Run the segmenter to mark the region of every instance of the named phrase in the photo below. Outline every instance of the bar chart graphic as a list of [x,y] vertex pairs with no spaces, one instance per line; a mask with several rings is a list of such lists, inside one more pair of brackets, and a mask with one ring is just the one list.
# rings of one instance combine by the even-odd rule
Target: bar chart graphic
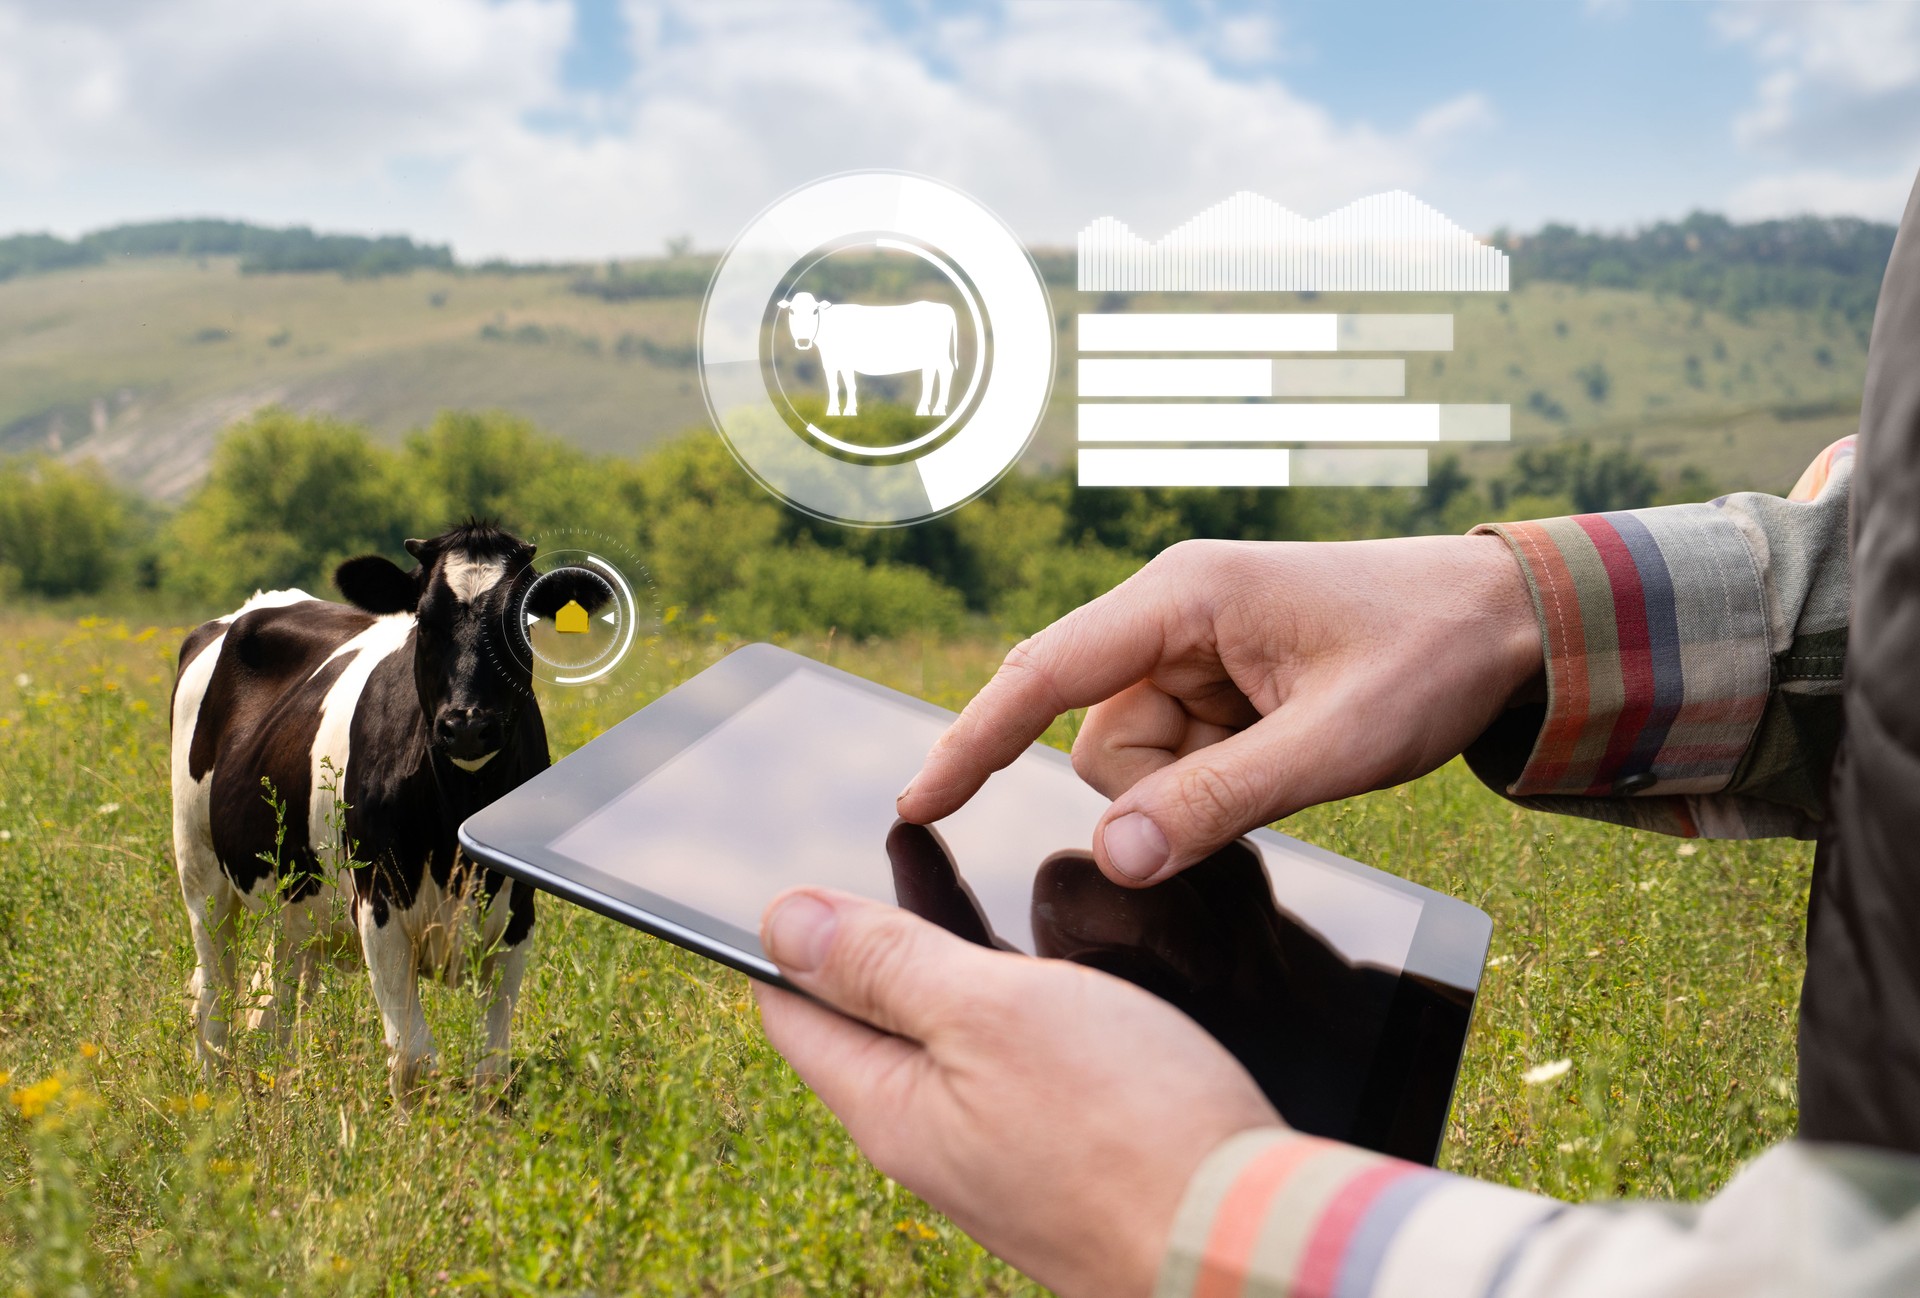
[[1366,198],[1312,221],[1254,193],[1237,193],[1149,244],[1112,217],[1096,220],[1079,234],[1077,283],[1085,293],[1156,293],[1152,306],[1187,306],[1189,310],[1095,310],[1077,315],[1079,484],[1085,487],[1150,486],[1179,487],[1422,486],[1427,482],[1427,444],[1510,440],[1510,406],[1409,400],[1407,354],[1451,352],[1455,318],[1448,313],[1218,310],[1216,297],[1182,302],[1180,294],[1505,292],[1509,285],[1507,258],[1410,194],[1398,191]]
[[1114,217],[1098,218],[1077,235],[1078,288],[1090,292],[1353,291],[1506,291],[1509,285],[1508,258],[1411,194],[1399,190],[1366,197],[1311,221],[1260,195],[1243,191],[1193,217],[1151,244]]

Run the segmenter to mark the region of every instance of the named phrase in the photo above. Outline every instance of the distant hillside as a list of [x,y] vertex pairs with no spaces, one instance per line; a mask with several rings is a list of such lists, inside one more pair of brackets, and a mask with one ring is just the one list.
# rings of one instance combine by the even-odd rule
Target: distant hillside
[[[119,227],[72,241],[29,235],[0,240],[0,456],[35,452],[98,460],[116,477],[157,498],[179,499],[201,481],[217,431],[267,404],[348,418],[393,439],[449,408],[511,410],[581,448],[632,454],[708,420],[697,379],[695,328],[713,257],[689,253],[584,266],[458,265],[444,247],[206,220]],[[1894,230],[1864,222],[1798,221],[1740,225],[1703,214],[1629,235],[1596,235],[1554,225],[1531,236],[1496,235],[1516,260],[1512,293],[1442,295],[1078,294],[1070,251],[1036,249],[1056,316],[1060,349],[1053,399],[1030,462],[1059,464],[1073,452],[1076,314],[1087,310],[1442,311],[1456,316],[1456,351],[1409,361],[1410,400],[1511,403],[1519,446],[1586,437],[1598,445],[1628,443],[1663,471],[1697,464],[1720,486],[1784,490],[1810,455],[1856,422],[1869,316]],[[848,264],[835,296],[899,291],[884,268]],[[1462,451],[1475,474],[1499,468],[1512,451],[1492,444]]]
[[1533,234],[1496,233],[1493,241],[1510,252],[1514,286],[1532,280],[1671,293],[1739,318],[1769,308],[1838,313],[1859,329],[1869,325],[1897,227],[1851,218],[1801,218],[1737,224],[1721,216],[1697,212],[1680,222],[1663,222],[1630,234],[1606,235],[1554,223]]
[[452,269],[454,262],[449,246],[419,244],[404,236],[373,237],[315,233],[307,227],[269,228],[241,222],[203,219],[130,224],[93,232],[71,242],[46,234],[23,234],[0,239],[0,281],[19,275],[92,265],[119,258],[236,256],[242,274],[333,272],[350,277],[367,277],[425,268]]

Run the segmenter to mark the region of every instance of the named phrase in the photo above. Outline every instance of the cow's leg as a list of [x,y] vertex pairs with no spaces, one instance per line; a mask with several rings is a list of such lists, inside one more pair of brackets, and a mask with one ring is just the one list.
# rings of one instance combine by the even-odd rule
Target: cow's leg
[[408,1105],[419,1082],[434,1063],[435,1048],[419,999],[417,959],[412,940],[385,902],[362,898],[358,907],[359,931],[376,1001],[382,1016],[385,1042],[389,1051],[390,1088],[397,1103]]
[[530,953],[534,918],[534,891],[525,883],[498,881],[492,896],[480,912],[480,940],[485,954],[479,969],[480,985],[490,994],[486,1017],[486,1048],[476,1068],[476,1099],[484,1106],[503,1106],[511,1062],[510,1045],[511,1022]]
[[822,366],[827,388],[827,402],[825,413],[832,418],[841,415],[839,389],[841,376],[837,370],[823,360]]
[[849,370],[843,373],[842,377],[846,392],[846,401],[844,407],[844,414],[850,417],[858,415],[857,384],[855,371]]
[[928,416],[932,394],[935,370],[929,369],[922,369],[920,373],[922,384],[920,400],[915,412],[917,416]]
[[944,417],[948,412],[948,407],[951,395],[951,386],[954,370],[952,365],[943,362],[936,370],[938,393],[932,412],[936,416]]
[[486,1015],[486,1048],[476,1068],[476,1084],[482,1102],[497,1102],[504,1094],[511,1067],[511,1021],[527,966],[531,944],[530,937],[513,946],[497,949],[485,957],[480,971],[481,985],[491,990]]
[[274,937],[267,977],[262,988],[264,995],[249,1016],[248,1027],[272,1034],[280,1047],[288,1043],[300,1000],[302,984],[316,979],[317,952],[313,941],[318,930],[317,899],[309,898],[284,905],[280,913],[280,930]]
[[237,985],[236,916],[239,909],[239,896],[223,876],[215,878],[204,893],[199,888],[200,880],[191,880],[183,869],[182,887],[197,964],[187,986],[193,1003],[196,1055],[204,1071],[211,1072],[226,1056]]

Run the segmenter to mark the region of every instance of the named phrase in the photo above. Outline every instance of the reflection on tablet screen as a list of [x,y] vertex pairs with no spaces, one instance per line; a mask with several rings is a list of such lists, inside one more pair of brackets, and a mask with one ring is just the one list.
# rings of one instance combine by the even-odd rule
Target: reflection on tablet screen
[[[1107,882],[1088,855],[1092,831],[1108,802],[1052,755],[1031,753],[996,775],[968,805],[930,831],[896,821],[893,801],[944,727],[942,718],[803,668],[784,677],[635,785],[555,838],[550,850],[601,873],[673,899],[751,933],[770,898],[803,880],[903,905],[974,941],[1099,967],[1160,994],[1208,1028],[1246,1064],[1289,1120],[1309,1131],[1345,1133],[1361,1098],[1423,908],[1419,899],[1283,847],[1242,840],[1161,886],[1130,890]],[[859,736],[822,751],[823,736]]]

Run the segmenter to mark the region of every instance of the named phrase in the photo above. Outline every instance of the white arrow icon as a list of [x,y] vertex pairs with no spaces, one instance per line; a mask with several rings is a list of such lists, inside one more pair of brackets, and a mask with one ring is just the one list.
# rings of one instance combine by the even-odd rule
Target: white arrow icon
[[536,624],[540,619],[535,615],[527,612],[525,615],[526,626],[530,627]]
[[615,612],[610,611],[602,615],[601,620],[610,624],[614,624],[618,621]]

